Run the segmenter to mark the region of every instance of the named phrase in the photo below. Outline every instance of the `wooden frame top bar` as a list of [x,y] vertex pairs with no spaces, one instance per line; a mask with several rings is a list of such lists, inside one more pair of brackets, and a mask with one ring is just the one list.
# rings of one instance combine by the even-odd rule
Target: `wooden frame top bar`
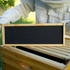
[[47,24],[3,24],[3,26],[8,26],[6,27],[11,26],[60,26],[65,24],[63,23],[49,23]]
[[[2,39],[3,42],[3,46],[40,46],[38,47],[43,46],[65,46],[65,24],[63,23],[50,23],[46,24],[3,24],[2,27],[2,33],[3,39],[2,37],[3,41]],[[7,27],[11,27],[12,25],[13,27],[16,26],[16,27],[19,26],[63,26],[63,44],[5,44],[5,33],[4,28]]]

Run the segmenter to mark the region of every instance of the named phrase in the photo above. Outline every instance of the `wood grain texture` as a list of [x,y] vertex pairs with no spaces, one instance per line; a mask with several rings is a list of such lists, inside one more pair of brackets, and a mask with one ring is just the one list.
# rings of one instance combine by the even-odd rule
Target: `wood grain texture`
[[63,43],[65,47],[65,22],[63,25]]
[[70,61],[69,61],[65,68],[62,70],[70,70]]
[[5,44],[5,33],[3,32],[5,32],[4,28],[4,24],[2,24],[2,43]]
[[[46,70],[60,70],[64,68],[65,66],[65,65],[58,62],[53,61],[48,59],[43,58],[30,53],[23,51],[20,50],[13,47],[1,47],[1,51],[3,59],[4,61],[5,59],[4,63],[5,62],[7,58],[10,62],[13,62],[13,64],[16,63],[18,64],[18,60],[19,61],[28,65],[32,67],[41,68],[39,69]],[[14,64],[14,66],[15,66],[15,65]]]
[[39,23],[35,24],[4,24],[5,28],[7,26],[63,26],[65,24],[63,23],[56,23],[52,24],[54,23],[45,24],[41,23],[43,24],[37,24]]
[[[62,47],[58,47],[54,46],[56,47],[52,46],[53,47],[46,46],[48,47],[42,46],[43,47],[35,46],[21,46],[32,50],[33,50],[46,54],[52,56],[62,59],[70,59],[70,55],[69,57],[70,53],[70,40],[66,39],[65,44],[66,45]],[[10,47],[11,47],[11,46],[10,45]]]

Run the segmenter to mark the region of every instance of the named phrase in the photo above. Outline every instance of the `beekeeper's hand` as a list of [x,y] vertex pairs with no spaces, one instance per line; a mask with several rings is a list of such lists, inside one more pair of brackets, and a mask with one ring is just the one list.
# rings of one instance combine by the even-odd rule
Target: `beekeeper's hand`
[[[0,17],[0,24],[8,24],[10,23],[9,19],[4,17],[2,17],[4,18]],[[0,31],[1,29],[1,25],[0,26]]]
[[0,24],[9,24],[10,22],[8,18],[6,17],[0,17]]

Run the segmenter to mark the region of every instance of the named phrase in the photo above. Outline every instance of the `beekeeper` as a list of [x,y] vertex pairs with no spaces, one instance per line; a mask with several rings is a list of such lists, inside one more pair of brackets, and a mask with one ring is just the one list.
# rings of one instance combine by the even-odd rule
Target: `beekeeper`
[[36,23],[45,23],[43,24],[48,23],[67,23],[67,27],[68,31],[70,27],[69,28],[70,22],[70,0],[21,0],[21,3],[13,8],[10,9],[6,11],[5,12],[0,18],[0,24],[9,24],[10,22],[14,22],[18,20],[23,16],[23,17],[27,18],[29,13],[32,11],[32,12],[35,11],[36,11]]

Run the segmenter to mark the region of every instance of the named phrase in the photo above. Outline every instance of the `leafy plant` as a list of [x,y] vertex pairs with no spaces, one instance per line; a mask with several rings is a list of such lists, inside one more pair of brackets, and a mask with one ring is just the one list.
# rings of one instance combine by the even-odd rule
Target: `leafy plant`
[[3,8],[8,8],[10,6],[14,6],[15,4],[15,0],[0,0],[0,7]]

